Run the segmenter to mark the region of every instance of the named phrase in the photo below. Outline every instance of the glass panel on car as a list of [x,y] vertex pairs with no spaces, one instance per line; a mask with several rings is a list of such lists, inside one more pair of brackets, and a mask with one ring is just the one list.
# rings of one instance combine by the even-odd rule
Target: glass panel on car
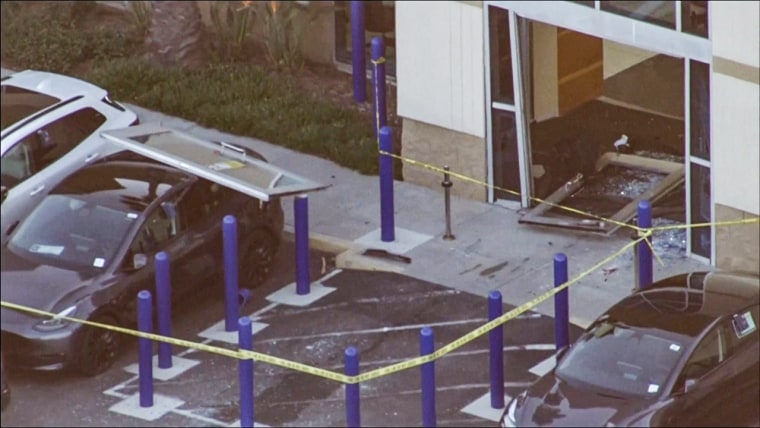
[[5,129],[10,125],[17,122],[59,102],[60,99],[34,91],[28,90],[7,84],[3,84],[2,89],[1,112],[0,117],[2,129]]

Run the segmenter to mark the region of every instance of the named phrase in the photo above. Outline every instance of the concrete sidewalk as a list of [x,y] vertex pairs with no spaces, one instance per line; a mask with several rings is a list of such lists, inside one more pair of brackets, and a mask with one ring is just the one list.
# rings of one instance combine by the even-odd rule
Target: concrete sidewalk
[[[165,125],[209,139],[220,140],[252,147],[274,164],[330,186],[324,190],[310,194],[308,198],[310,241],[312,247],[336,253],[338,267],[389,270],[482,296],[499,289],[505,302],[517,306],[553,288],[553,256],[560,252],[567,254],[570,279],[583,274],[631,242],[629,229],[609,237],[518,224],[519,212],[503,207],[456,197],[451,198],[451,217],[454,240],[444,240],[445,224],[443,191],[397,181],[394,186],[395,224],[395,241],[385,243],[380,240],[380,212],[379,181],[377,176],[365,176],[320,158],[288,150],[257,139],[232,135],[201,127],[194,123],[131,105],[143,123],[158,121]],[[629,250],[604,265],[607,271],[595,269],[570,287],[570,316],[574,323],[585,326],[609,306],[631,291],[634,286],[633,250]],[[654,280],[673,274],[711,267],[677,254],[661,253],[662,266],[655,259]],[[361,255],[368,248],[382,249],[409,257],[410,263]],[[293,197],[283,200],[286,217],[286,230],[293,231]],[[553,316],[553,300],[549,299],[534,308],[538,312]]]
[[[503,207],[456,197],[451,198],[451,217],[454,240],[442,240],[445,228],[443,190],[423,187],[403,182],[395,182],[395,241],[387,243],[380,241],[380,206],[378,177],[362,175],[320,158],[292,151],[257,139],[232,135],[199,126],[189,121],[130,105],[138,113],[141,123],[156,122],[209,139],[220,140],[251,147],[261,153],[273,164],[330,186],[326,189],[309,195],[309,228],[312,247],[336,253],[339,267],[389,270],[483,296],[493,289],[502,292],[504,302],[517,306],[551,289],[553,285],[553,256],[560,252],[567,254],[570,279],[586,273],[630,242],[630,231],[622,230],[609,238],[586,233],[517,224],[520,213]],[[631,291],[634,286],[633,251],[629,250],[604,265],[606,271],[596,268],[570,287],[570,315],[573,322],[584,327],[609,306]],[[655,260],[654,280],[673,274],[712,267],[684,257],[676,252],[660,254],[663,266]],[[396,262],[381,258],[360,256],[366,248],[382,249],[409,257],[410,263]],[[286,230],[293,231],[293,197],[283,200],[286,216]],[[553,300],[548,299],[533,310],[553,317]],[[10,71],[2,69],[2,76]]]

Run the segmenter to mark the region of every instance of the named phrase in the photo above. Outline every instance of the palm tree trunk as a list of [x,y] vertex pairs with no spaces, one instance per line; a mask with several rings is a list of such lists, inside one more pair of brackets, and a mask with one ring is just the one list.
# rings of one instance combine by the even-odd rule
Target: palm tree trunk
[[195,68],[205,63],[205,48],[203,44],[203,26],[199,9],[195,1],[151,1],[152,13],[151,24],[146,36],[145,43],[148,61],[156,66],[167,67],[178,65],[188,68]]

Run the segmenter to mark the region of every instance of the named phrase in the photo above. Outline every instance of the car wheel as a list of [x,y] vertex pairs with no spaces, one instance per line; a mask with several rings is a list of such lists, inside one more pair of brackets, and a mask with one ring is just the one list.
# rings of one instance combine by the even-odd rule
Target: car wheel
[[277,244],[273,235],[268,230],[261,228],[256,228],[247,238],[240,254],[240,276],[239,278],[241,287],[252,288],[260,285],[266,281],[271,274],[277,249]]
[[[85,376],[92,377],[100,374],[106,371],[113,365],[120,349],[121,338],[116,331],[106,329],[87,325],[83,327],[82,333],[78,343],[77,354],[74,361],[74,367],[77,372]],[[105,324],[116,325],[117,321],[114,317],[107,315],[97,315],[89,321]]]

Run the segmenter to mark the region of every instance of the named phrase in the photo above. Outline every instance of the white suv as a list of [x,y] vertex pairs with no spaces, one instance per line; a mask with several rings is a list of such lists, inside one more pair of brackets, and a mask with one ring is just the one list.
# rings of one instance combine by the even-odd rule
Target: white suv
[[104,156],[122,150],[118,147],[100,137],[100,131],[127,127],[138,122],[136,114],[118,103],[110,100],[105,90],[82,80],[49,72],[27,70],[4,77],[1,82],[2,126],[1,140],[2,206],[2,243],[6,242],[9,233],[56,184],[69,174],[89,163]]

